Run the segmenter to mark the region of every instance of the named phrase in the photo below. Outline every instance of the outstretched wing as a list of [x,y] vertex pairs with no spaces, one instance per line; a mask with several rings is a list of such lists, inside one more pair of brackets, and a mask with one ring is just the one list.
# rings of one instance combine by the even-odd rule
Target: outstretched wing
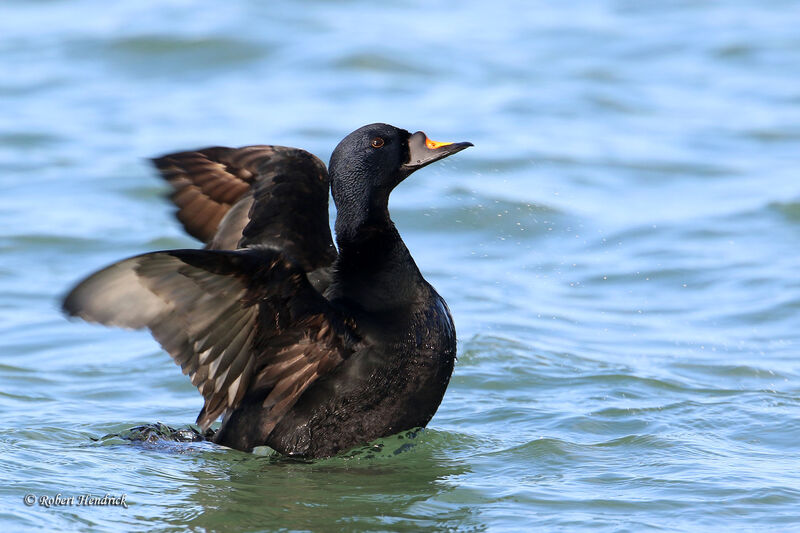
[[[166,155],[153,160],[156,167],[173,188],[172,200],[178,208],[177,217],[191,235],[207,243],[208,249],[233,249],[257,245],[269,245],[283,251],[307,271],[331,265],[336,257],[328,219],[328,200],[329,182],[325,165],[315,156],[303,150],[285,147],[260,145],[237,148],[215,147]],[[259,209],[252,209],[255,201]]]
[[330,372],[351,354],[356,339],[353,328],[309,283],[302,268],[285,258],[281,252],[270,248],[256,247],[237,251],[177,250],[144,254],[118,262],[92,275],[74,288],[62,304],[66,313],[93,322],[131,328],[149,328],[156,339],[190,378],[206,400],[197,422],[205,431],[219,415],[236,409],[246,396],[262,399],[268,413],[266,435],[316,379]]

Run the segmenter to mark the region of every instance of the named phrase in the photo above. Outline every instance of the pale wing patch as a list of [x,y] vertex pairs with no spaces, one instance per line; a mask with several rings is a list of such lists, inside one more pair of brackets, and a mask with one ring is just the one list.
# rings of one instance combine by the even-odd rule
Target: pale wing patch
[[249,214],[253,204],[253,199],[252,195],[248,194],[234,204],[226,213],[219,223],[215,234],[213,238],[206,247],[209,249],[237,249],[242,236],[242,232],[250,221]]
[[162,314],[171,310],[171,304],[148,290],[136,272],[144,256],[138,256],[114,264],[96,273],[78,285],[68,296],[64,302],[63,307],[70,314],[88,321],[121,327],[139,329],[147,326]]

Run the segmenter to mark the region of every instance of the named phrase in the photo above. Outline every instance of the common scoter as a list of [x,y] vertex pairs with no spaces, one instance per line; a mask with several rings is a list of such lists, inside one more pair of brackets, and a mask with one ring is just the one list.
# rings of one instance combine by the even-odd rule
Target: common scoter
[[[168,155],[153,160],[162,175],[172,186],[179,219],[190,234],[206,242],[205,249],[160,251],[127,258],[91,275],[72,290],[62,303],[65,313],[93,322],[130,328],[148,328],[206,399],[196,422],[204,431],[221,415],[224,421],[212,439],[219,444],[245,451],[264,444],[284,454],[322,458],[383,436],[426,425],[437,410],[452,373],[456,352],[456,334],[448,306],[420,272],[390,218],[387,205],[391,191],[415,170],[473,145],[469,143],[436,143],[421,132],[412,133],[386,124],[370,124],[344,137],[332,154],[328,172],[320,159],[303,150],[279,146],[217,147]],[[328,222],[328,192],[330,186],[337,211],[335,226],[338,249],[334,247]]]

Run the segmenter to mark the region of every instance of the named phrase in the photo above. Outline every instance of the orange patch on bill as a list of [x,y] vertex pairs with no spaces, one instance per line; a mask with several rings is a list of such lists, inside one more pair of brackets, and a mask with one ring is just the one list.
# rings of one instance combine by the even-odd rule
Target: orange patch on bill
[[452,142],[439,142],[426,138],[426,144],[427,148],[432,150],[435,149],[448,145],[453,144]]

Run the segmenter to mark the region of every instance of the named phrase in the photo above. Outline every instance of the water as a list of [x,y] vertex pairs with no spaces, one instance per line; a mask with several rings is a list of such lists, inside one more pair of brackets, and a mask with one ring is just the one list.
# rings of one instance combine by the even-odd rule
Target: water
[[[795,2],[743,0],[722,3],[665,1],[397,3],[349,2],[129,2],[8,0],[0,8],[0,323],[0,519],[4,529],[165,530],[416,530],[515,531],[528,528],[574,531],[715,530],[800,531],[800,280],[800,11]],[[194,421],[202,398],[148,335],[68,322],[58,312],[58,299],[76,279],[114,260],[148,250],[197,246],[177,225],[146,157],[199,146],[274,143],[305,147],[326,160],[341,136],[373,120],[426,131],[434,140],[473,141],[475,147],[413,175],[392,195],[392,215],[423,272],[450,304],[459,334],[459,360],[446,399],[427,430],[329,461],[293,462],[195,444],[139,444],[96,438],[157,420],[178,427]],[[24,506],[23,495],[125,495],[129,507]]]

